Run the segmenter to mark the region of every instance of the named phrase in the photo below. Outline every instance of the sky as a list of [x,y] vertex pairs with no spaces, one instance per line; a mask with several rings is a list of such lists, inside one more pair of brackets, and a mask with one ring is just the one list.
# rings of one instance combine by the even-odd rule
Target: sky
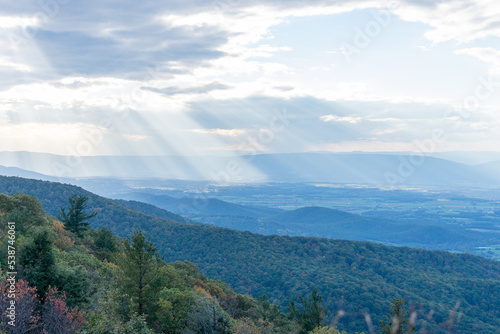
[[347,1],[241,0],[194,1],[188,0],[148,1],[0,0],[0,151],[26,151],[70,155],[207,155],[320,151],[342,152],[361,151],[500,151],[500,2],[480,0]]

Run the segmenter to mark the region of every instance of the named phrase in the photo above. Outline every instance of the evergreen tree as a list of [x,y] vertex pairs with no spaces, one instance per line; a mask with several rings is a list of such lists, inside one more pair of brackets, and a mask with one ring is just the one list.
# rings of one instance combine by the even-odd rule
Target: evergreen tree
[[88,229],[89,223],[85,221],[97,215],[97,212],[94,212],[88,215],[85,211],[87,207],[87,203],[88,197],[74,194],[69,199],[69,207],[67,213],[65,208],[61,208],[60,213],[56,216],[60,221],[64,223],[67,230],[72,232],[79,236],[80,238],[83,237],[83,232]]
[[102,228],[96,231],[95,242],[95,246],[99,248],[105,249],[111,252],[115,252],[117,249],[116,241],[116,237],[114,236],[112,231],[105,227],[102,227]]
[[319,295],[317,288],[314,288],[310,296],[306,297],[299,296],[299,298],[303,308],[299,310],[295,305],[294,300],[290,301],[288,308],[291,317],[295,319],[301,327],[300,333],[303,334],[309,333],[309,332],[322,325],[324,317],[326,316],[327,310],[322,304],[322,296]]
[[[390,323],[386,323],[384,320],[380,321],[381,333],[386,334],[411,334],[415,330],[415,326],[409,320],[407,316],[408,312],[404,306],[405,300],[402,298],[393,298],[392,304],[390,308],[390,313],[386,315]],[[406,330],[404,327],[407,323]]]
[[54,285],[56,278],[56,261],[53,246],[54,233],[47,228],[42,228],[35,232],[32,241],[27,244],[20,250],[19,263],[21,276],[31,283],[32,286],[36,286],[40,295],[44,295],[50,285]]
[[129,237],[129,239],[125,241],[124,246],[125,250],[123,256],[118,257],[117,261],[119,268],[119,278],[126,293],[132,297],[137,306],[138,315],[144,314],[144,310],[148,297],[150,284],[158,278],[161,265],[161,257],[153,243],[142,233],[141,229],[137,229],[135,233]]

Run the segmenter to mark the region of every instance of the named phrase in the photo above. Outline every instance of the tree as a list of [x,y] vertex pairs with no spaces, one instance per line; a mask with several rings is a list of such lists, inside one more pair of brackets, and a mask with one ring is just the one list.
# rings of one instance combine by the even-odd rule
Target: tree
[[54,240],[54,244],[58,249],[63,251],[73,246],[74,242],[71,238],[72,234],[64,228],[64,224],[57,220],[54,220],[51,229],[53,232],[57,234],[57,238]]
[[267,323],[261,319],[255,320],[248,318],[241,318],[236,321],[233,330],[233,334],[271,334],[276,332],[272,323]]
[[[390,323],[386,323],[384,320],[380,321],[381,333],[388,334],[405,334],[403,333],[411,334],[415,329],[414,325],[407,317],[408,312],[404,306],[405,300],[402,298],[393,298],[392,304],[390,307],[390,313],[386,315]],[[406,329],[403,328],[407,323]]]
[[299,298],[302,305],[302,310],[297,309],[293,300],[289,304],[288,308],[291,317],[295,319],[301,327],[301,331],[300,333],[304,334],[308,333],[313,330],[317,327],[320,327],[327,312],[327,310],[322,304],[322,296],[319,295],[317,288],[314,288],[310,296],[306,297],[299,296]]
[[[314,329],[310,334],[348,334],[344,331],[340,332],[337,328],[333,328],[326,326],[322,326]],[[362,334],[364,333],[359,333]]]
[[3,194],[0,195],[0,212],[8,212],[7,221],[12,222],[16,222],[16,231],[21,234],[25,234],[29,228],[44,226],[50,226],[43,208],[37,198],[24,194],[19,193],[11,196],[7,196]]
[[97,215],[97,212],[92,212],[91,214],[87,214],[85,211],[87,207],[87,203],[88,197],[74,194],[69,199],[69,207],[67,213],[65,208],[61,208],[60,213],[56,216],[60,221],[64,223],[67,230],[74,233],[81,238],[83,237],[83,232],[88,229],[89,223],[85,221]]
[[31,283],[32,286],[36,286],[41,295],[44,295],[50,285],[53,285],[57,278],[56,260],[53,246],[54,232],[47,228],[40,228],[34,232],[33,238],[30,242],[20,249],[19,263],[21,276]]
[[193,306],[195,298],[193,293],[188,290],[183,291],[176,288],[164,288],[160,291],[159,312],[159,319],[157,323],[157,328],[161,330],[158,332],[170,334],[180,333],[186,326],[190,312]]
[[[6,331],[10,334],[34,333],[39,332],[42,326],[39,314],[37,310],[38,301],[35,287],[29,287],[28,282],[20,279],[16,284],[15,308],[11,306],[11,301],[8,290],[11,284],[5,277],[0,282],[0,333],[5,333],[1,331]],[[12,326],[8,323],[13,321],[9,316],[10,311],[15,312],[15,326]]]
[[115,252],[117,250],[116,239],[112,231],[105,227],[102,227],[102,228],[96,231],[95,242],[95,246],[102,249],[105,249],[111,252]]
[[[70,309],[66,304],[65,294],[59,294],[55,288],[49,288],[45,296],[43,305],[40,305],[36,287],[29,287],[28,282],[20,280],[16,283],[15,306],[13,309],[8,290],[11,284],[5,277],[0,283],[0,309],[7,312],[0,312],[0,334],[4,330],[10,334],[40,333],[61,334],[74,334],[83,326],[84,320],[82,313],[74,309]],[[9,316],[10,312],[15,313],[15,326],[10,325],[9,322],[14,321]],[[9,311],[9,306],[14,310]]]
[[83,327],[84,321],[83,314],[75,309],[70,309],[66,303],[66,296],[64,292],[61,294],[54,288],[49,288],[45,297],[45,301],[42,310],[42,319],[44,330],[45,332],[53,334],[73,334]]
[[216,298],[206,294],[201,294],[203,295],[196,299],[192,312],[189,314],[187,330],[184,333],[191,334],[232,334],[230,319],[229,315],[221,308],[216,299]]
[[117,238],[112,231],[105,227],[96,230],[92,229],[89,234],[93,239],[95,247],[91,247],[95,256],[101,260],[105,259],[109,262],[112,261],[113,253],[118,250],[117,243]]
[[123,255],[118,257],[117,261],[119,268],[118,278],[121,282],[126,293],[132,297],[137,305],[138,316],[144,314],[144,307],[146,302],[150,284],[158,278],[161,265],[161,257],[153,243],[142,233],[141,229],[137,229],[136,232],[127,239],[124,244],[125,251]]

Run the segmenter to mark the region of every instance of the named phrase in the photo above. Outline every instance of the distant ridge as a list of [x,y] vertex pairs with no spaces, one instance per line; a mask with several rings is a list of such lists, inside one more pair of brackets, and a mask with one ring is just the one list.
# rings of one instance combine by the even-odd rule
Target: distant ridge
[[50,176],[35,172],[15,167],[11,167],[1,166],[0,164],[0,175],[8,176],[12,176],[39,180],[52,181],[56,181],[56,178]]
[[213,198],[207,198],[202,201],[192,198],[177,198],[166,195],[158,195],[136,192],[123,195],[120,198],[128,200],[135,200],[151,204],[163,209],[183,215],[194,216],[242,216],[256,218],[264,217],[282,212],[284,210],[265,207],[255,207],[245,206],[228,202]]
[[471,240],[472,236],[467,236],[446,227],[415,224],[379,218],[366,217],[334,209],[319,207],[305,207],[281,213],[261,220],[267,223],[274,223],[285,227],[294,233],[289,235],[296,235],[322,237],[337,239],[372,241],[390,244],[403,244],[426,248],[426,243],[431,239],[439,239],[439,243],[448,246]]
[[[484,165],[473,166],[430,156],[374,153],[321,153],[317,152],[249,155],[236,157],[218,156],[102,156],[70,157],[28,152],[0,152],[0,164],[13,166],[60,178],[101,177],[132,178],[155,178],[193,180],[205,180],[212,183],[237,182],[322,182],[367,184],[381,186],[406,186],[423,185],[460,187],[481,186],[500,186],[500,173],[498,169],[489,168],[488,173],[484,173]],[[238,172],[228,178],[227,166],[238,165]]]

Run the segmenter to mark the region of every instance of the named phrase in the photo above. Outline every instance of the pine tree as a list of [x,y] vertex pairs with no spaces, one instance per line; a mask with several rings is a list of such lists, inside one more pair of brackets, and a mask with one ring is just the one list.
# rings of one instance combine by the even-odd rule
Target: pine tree
[[60,213],[56,216],[60,221],[64,223],[67,230],[74,233],[81,238],[83,237],[83,232],[88,229],[89,223],[85,221],[97,215],[97,212],[94,212],[88,215],[85,211],[87,207],[87,203],[88,197],[74,194],[69,199],[69,207],[67,213],[65,208],[61,208]]
[[21,276],[28,281],[29,281],[32,286],[36,286],[38,291],[43,296],[51,284],[54,285],[57,275],[56,260],[53,247],[54,233],[47,228],[42,228],[34,233],[33,240],[27,244],[20,250],[19,263]]
[[137,305],[137,311],[139,315],[144,314],[144,308],[147,300],[150,285],[154,280],[158,278],[161,265],[161,257],[153,243],[142,233],[141,229],[137,229],[135,233],[126,240],[124,245],[125,249],[124,255],[118,258],[119,271],[118,276],[126,293],[131,296]]

